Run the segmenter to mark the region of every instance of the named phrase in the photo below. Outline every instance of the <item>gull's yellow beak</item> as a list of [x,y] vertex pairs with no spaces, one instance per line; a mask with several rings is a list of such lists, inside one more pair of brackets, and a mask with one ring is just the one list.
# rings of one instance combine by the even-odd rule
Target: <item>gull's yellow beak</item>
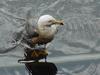
[[64,21],[62,20],[56,20],[55,19],[54,24],[64,25]]

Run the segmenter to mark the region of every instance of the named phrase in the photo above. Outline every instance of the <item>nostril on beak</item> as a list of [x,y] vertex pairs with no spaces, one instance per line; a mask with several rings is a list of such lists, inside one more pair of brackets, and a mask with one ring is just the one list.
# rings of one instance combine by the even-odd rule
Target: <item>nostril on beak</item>
[[64,21],[62,20],[58,22],[61,24],[59,25],[64,25]]
[[63,21],[64,22],[65,21],[61,20],[56,20],[55,23],[56,24],[64,25]]
[[64,25],[63,21],[61,24],[60,22],[60,25]]

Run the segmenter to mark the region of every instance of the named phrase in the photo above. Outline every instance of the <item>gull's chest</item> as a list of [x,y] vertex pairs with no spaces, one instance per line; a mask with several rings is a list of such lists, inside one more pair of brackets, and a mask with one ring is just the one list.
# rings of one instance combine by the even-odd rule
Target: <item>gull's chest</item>
[[54,37],[54,35],[55,33],[51,31],[42,31],[40,34],[41,37],[45,38],[49,38]]
[[56,29],[46,28],[42,30],[41,30],[40,34],[39,32],[40,36],[47,38],[54,37],[55,33],[56,33]]
[[32,38],[33,44],[45,44],[52,41],[53,39],[53,37],[46,37],[38,35],[40,36]]

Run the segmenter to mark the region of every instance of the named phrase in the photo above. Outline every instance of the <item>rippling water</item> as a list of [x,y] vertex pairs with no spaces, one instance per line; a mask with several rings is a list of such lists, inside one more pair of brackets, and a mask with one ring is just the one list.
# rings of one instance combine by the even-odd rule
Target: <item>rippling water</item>
[[[23,57],[24,52],[22,47],[18,47],[9,51],[9,47],[10,49],[13,45],[11,43],[12,39],[15,35],[13,34],[18,33],[23,29],[23,25],[21,24],[25,23],[21,20],[15,18],[17,17],[22,18],[26,18],[27,12],[30,11],[31,11],[30,15],[34,17],[34,21],[29,22],[31,23],[31,24],[36,22],[39,17],[40,16],[44,14],[49,14],[59,19],[63,19],[65,24],[63,27],[59,28],[58,34],[54,37],[56,37],[52,42],[48,49],[49,52],[48,61],[50,61],[54,62],[57,66],[59,70],[58,75],[99,75],[100,65],[100,59],[99,55],[100,49],[100,24],[100,0],[0,0],[0,54],[0,75],[27,75],[27,71],[26,73],[24,66],[22,64],[18,64],[17,61],[18,59]],[[16,38],[18,38],[21,36],[19,35],[20,36]]]

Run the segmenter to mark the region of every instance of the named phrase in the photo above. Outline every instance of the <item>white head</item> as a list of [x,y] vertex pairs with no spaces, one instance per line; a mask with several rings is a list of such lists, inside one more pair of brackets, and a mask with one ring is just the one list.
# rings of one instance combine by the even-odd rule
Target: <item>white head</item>
[[46,25],[50,23],[49,21],[54,20],[56,19],[49,15],[44,15],[40,17],[38,21],[38,25]]
[[40,17],[38,21],[38,27],[40,28],[45,27],[49,27],[53,25],[63,25],[63,21],[57,20],[53,17],[50,15],[44,15]]
[[38,30],[40,34],[46,37],[53,37],[54,35],[57,31],[57,27],[61,25],[63,25],[63,21],[57,20],[53,17],[50,15],[44,15],[40,17],[38,21]]

